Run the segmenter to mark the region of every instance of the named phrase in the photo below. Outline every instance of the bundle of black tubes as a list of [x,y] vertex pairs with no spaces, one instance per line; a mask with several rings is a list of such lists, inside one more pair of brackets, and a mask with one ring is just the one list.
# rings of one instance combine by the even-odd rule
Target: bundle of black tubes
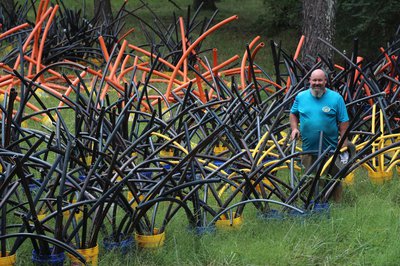
[[[231,220],[241,217],[246,206],[254,206],[265,218],[277,211],[284,215],[292,213],[306,213],[313,209],[315,204],[327,202],[332,186],[354,170],[366,164],[372,165],[371,160],[383,154],[386,163],[394,161],[387,152],[399,149],[400,144],[394,136],[390,144],[370,152],[372,144],[383,134],[394,135],[399,133],[398,92],[400,71],[398,65],[400,41],[390,44],[374,62],[357,61],[358,42],[354,41],[353,52],[350,59],[326,42],[346,62],[339,70],[329,59],[323,59],[311,67],[295,60],[276,43],[271,42],[275,63],[275,86],[262,80],[272,78],[250,58],[245,87],[241,89],[233,75],[229,84],[220,76],[211,74],[213,82],[206,82],[206,90],[217,92],[215,97],[204,104],[193,91],[194,83],[183,90],[183,96],[172,93],[173,100],[163,99],[168,108],[164,110],[160,99],[154,107],[147,96],[158,87],[150,82],[154,70],[160,68],[159,59],[161,52],[152,62],[144,83],[134,81],[137,69],[133,69],[123,91],[113,88],[102,101],[100,95],[107,86],[107,80],[94,78],[92,84],[78,75],[85,67],[73,62],[57,62],[46,66],[35,78],[28,80],[22,71],[9,72],[21,81],[21,86],[9,91],[1,104],[0,182],[1,236],[1,257],[7,256],[6,246],[11,246],[9,254],[13,255],[26,240],[30,241],[36,254],[47,255],[68,252],[82,261],[86,260],[77,250],[97,247],[100,237],[110,242],[121,243],[130,239],[135,234],[150,235],[163,233],[171,220],[184,210],[189,226],[197,232],[205,232],[221,220]],[[289,141],[288,111],[295,96],[307,87],[307,81],[312,70],[323,66],[328,70],[329,86],[339,92],[345,98],[351,121],[346,136],[360,147],[350,161],[332,177],[322,172],[328,151],[320,151],[320,156],[307,173],[300,167],[298,143]],[[40,83],[40,76],[64,67],[64,81],[75,93],[62,97],[52,94]],[[174,62],[179,61],[180,42],[167,42],[162,34],[169,34],[161,23],[157,29],[149,26],[143,30],[155,32],[164,42],[161,46],[149,39],[150,47],[164,47],[170,50],[164,57]],[[22,127],[23,123],[47,116],[52,123],[40,126]],[[378,123],[373,114],[373,108],[379,109],[383,119],[383,130],[373,131]],[[41,111],[27,111],[27,102],[38,102]],[[105,73],[115,58],[113,52],[103,68]],[[51,100],[42,100],[39,89],[45,90]],[[69,74],[74,72],[79,81],[76,86],[71,80]],[[324,178],[329,180],[321,187],[318,181]],[[198,26],[193,20],[188,24],[188,28]],[[340,153],[337,149],[332,158],[332,163]],[[16,60],[10,55],[5,62]],[[289,77],[291,86],[284,86]],[[308,174],[316,168],[316,175]],[[15,104],[18,96],[21,104]],[[150,106],[147,112],[142,106]],[[21,70],[25,62],[21,61]]]

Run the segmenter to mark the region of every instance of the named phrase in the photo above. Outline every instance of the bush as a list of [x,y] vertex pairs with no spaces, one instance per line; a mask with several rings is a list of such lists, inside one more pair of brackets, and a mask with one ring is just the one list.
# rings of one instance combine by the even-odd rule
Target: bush
[[398,15],[398,8],[400,5],[400,0],[377,1],[373,0],[338,0],[337,17],[337,28],[336,36],[337,44],[340,48],[348,43],[351,45],[354,38],[359,38],[359,54],[369,59],[372,59],[380,54],[379,47],[386,47],[386,43],[390,41],[393,37],[399,24]]
[[262,15],[260,15],[256,23],[258,30],[264,32],[269,35],[275,35],[283,30],[291,29],[295,29],[300,30],[301,20],[301,1],[293,0],[286,0],[278,1],[268,0],[264,0],[264,11]]

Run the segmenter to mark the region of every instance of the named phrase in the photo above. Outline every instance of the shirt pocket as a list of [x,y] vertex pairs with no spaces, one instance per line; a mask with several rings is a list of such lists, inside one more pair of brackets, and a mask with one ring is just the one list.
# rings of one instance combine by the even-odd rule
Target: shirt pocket
[[334,108],[329,106],[325,106],[321,108],[321,110],[323,113],[325,115],[329,117],[335,117],[337,113],[337,110]]

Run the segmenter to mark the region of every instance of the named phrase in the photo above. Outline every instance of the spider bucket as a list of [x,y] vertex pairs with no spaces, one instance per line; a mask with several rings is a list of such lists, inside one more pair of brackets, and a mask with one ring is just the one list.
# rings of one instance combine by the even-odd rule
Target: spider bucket
[[135,240],[137,244],[140,248],[149,248],[149,249],[161,247],[164,245],[165,239],[165,232],[163,232],[159,233],[159,231],[156,227],[153,231],[154,234],[150,235],[144,235],[135,233]]
[[9,252],[6,252],[6,256],[2,257],[0,255],[0,266],[11,266],[15,265],[16,261],[16,254],[10,255],[9,256]]
[[[96,246],[92,248],[80,249],[75,250],[84,257],[87,265],[97,266],[98,264],[98,253],[99,255],[98,245],[96,245]],[[84,264],[72,255],[68,254],[68,258],[69,257],[71,262],[71,266],[83,266]]]
[[[54,254],[43,254],[37,253],[37,251],[36,250],[32,250],[32,255],[31,259],[34,265],[43,265],[60,266],[64,265],[65,257],[65,253],[63,252],[58,253]],[[51,248],[51,253],[53,253],[54,249],[55,248]]]
[[[241,227],[243,223],[243,216],[239,216],[231,219],[232,218],[227,217],[227,215],[221,215],[220,219],[218,219],[215,223],[216,228],[221,229],[237,229]],[[233,215],[233,217],[235,216],[237,215]]]

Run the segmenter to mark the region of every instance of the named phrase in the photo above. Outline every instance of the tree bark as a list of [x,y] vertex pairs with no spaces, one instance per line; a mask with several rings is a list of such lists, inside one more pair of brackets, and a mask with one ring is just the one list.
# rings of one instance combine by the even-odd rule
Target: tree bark
[[202,9],[207,10],[216,10],[217,8],[215,4],[215,0],[193,0],[193,7],[196,11],[198,9],[202,2],[203,2],[203,4]]
[[100,23],[105,23],[103,24],[108,25],[112,22],[113,18],[111,4],[110,0],[94,0],[94,18],[95,16],[97,22]]
[[302,53],[304,63],[315,63],[315,61],[309,58],[308,55],[316,59],[317,57],[321,56],[325,58],[332,58],[333,54],[333,50],[331,49],[317,38],[325,39],[328,43],[332,43],[334,39],[335,31],[336,4],[337,0],[302,0],[303,10],[303,21],[302,32],[305,37],[305,41]]

